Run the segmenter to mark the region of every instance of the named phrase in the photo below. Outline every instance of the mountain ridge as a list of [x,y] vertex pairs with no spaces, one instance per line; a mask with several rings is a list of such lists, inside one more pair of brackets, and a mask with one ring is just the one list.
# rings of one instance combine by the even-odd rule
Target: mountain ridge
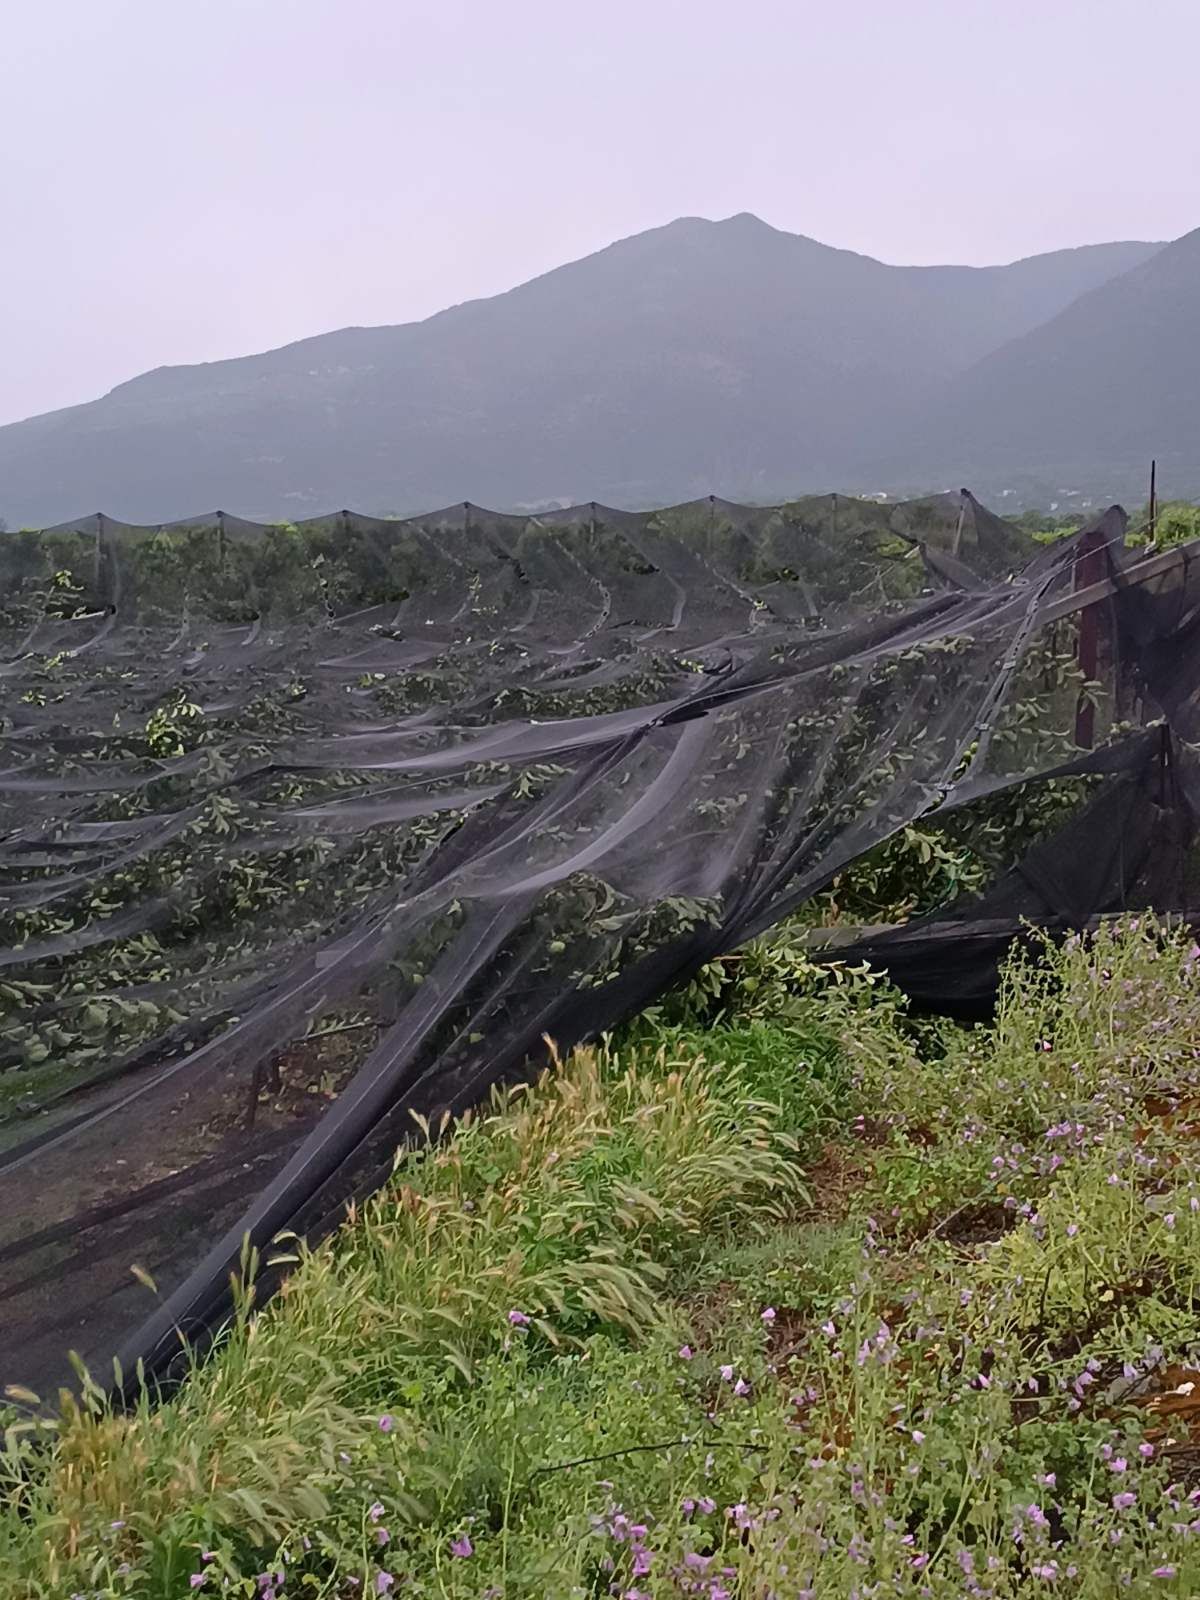
[[943,442],[973,469],[983,436],[990,436],[986,472],[1086,474],[1098,449],[1113,472],[1143,482],[1150,459],[1156,457],[1164,480],[1189,493],[1200,491],[1200,249],[1200,227],[1169,243],[1145,261],[1080,295],[1046,324],[1010,341],[950,381],[943,401],[930,419]]
[[1172,247],[1137,240],[1068,248],[996,266],[896,266],[773,227],[748,212],[717,221],[686,217],[630,236],[494,296],[461,302],[418,322],[331,330],[269,350],[206,363],[165,365],[125,380],[97,399],[0,427],[0,514],[25,522],[62,520],[97,505],[130,520],[155,522],[216,503],[257,519],[311,514],[342,504],[404,512],[464,498],[501,508],[570,498],[653,504],[710,492],[758,499],[877,472],[917,416],[935,416],[943,394],[989,357],[1061,316],[1080,298],[1146,266]]

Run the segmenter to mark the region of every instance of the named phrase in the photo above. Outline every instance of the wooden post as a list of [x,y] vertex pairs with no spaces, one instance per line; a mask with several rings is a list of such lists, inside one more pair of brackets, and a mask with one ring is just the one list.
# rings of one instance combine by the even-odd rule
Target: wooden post
[[1156,460],[1152,459],[1151,466],[1149,512],[1149,533],[1151,545],[1155,542],[1156,532],[1157,506],[1156,481]]

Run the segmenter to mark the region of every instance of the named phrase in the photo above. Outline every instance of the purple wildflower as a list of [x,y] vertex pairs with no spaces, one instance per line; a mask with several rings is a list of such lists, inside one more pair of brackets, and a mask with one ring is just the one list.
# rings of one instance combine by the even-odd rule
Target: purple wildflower
[[387,1595],[395,1583],[395,1578],[391,1573],[381,1570],[376,1577],[376,1590],[379,1595]]
[[685,1361],[689,1361],[693,1359],[694,1352],[690,1346],[685,1343],[679,1348],[678,1353],[679,1358]]
[[761,1316],[762,1323],[770,1324],[776,1320],[776,1311],[774,1307],[768,1306],[762,1311]]
[[451,1555],[463,1559],[473,1557],[473,1546],[469,1536],[464,1534],[450,1544]]
[[734,1373],[734,1368],[732,1364],[722,1364],[719,1369],[721,1378],[727,1382],[732,1381]]
[[378,1425],[380,1431],[386,1434],[391,1432],[394,1426],[394,1419],[390,1414],[385,1414],[379,1418]]
[[1130,1509],[1136,1502],[1136,1494],[1131,1491],[1123,1491],[1111,1497],[1114,1509],[1121,1511]]
[[527,1326],[530,1320],[527,1314],[517,1309],[511,1309],[507,1315],[507,1319],[511,1326]]

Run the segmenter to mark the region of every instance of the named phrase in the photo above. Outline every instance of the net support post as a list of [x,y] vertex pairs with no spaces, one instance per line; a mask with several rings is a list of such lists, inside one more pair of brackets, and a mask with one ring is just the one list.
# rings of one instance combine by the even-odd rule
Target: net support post
[[[1081,535],[1074,565],[1073,586],[1076,592],[1102,582],[1108,574],[1104,535],[1099,527],[1088,529]],[[1099,637],[1102,601],[1098,600],[1081,608],[1079,616],[1077,660],[1080,671],[1088,683],[1096,681],[1099,665]],[[1095,707],[1085,686],[1080,692],[1075,722],[1075,744],[1082,749],[1092,749],[1094,742]]]

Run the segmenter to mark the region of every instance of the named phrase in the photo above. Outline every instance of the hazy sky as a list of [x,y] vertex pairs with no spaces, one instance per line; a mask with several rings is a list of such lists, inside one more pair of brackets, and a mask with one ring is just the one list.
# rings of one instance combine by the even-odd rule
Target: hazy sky
[[716,217],[748,209],[777,226],[899,262],[995,262],[1065,245],[1117,238],[1169,238],[1200,225],[1200,123],[1195,102],[1200,0],[554,0],[44,0],[41,6],[11,2],[0,19],[0,215],[0,422],[86,399],[151,366],[247,353],[341,325],[408,321],[465,298],[495,292],[618,238],[688,213]]

